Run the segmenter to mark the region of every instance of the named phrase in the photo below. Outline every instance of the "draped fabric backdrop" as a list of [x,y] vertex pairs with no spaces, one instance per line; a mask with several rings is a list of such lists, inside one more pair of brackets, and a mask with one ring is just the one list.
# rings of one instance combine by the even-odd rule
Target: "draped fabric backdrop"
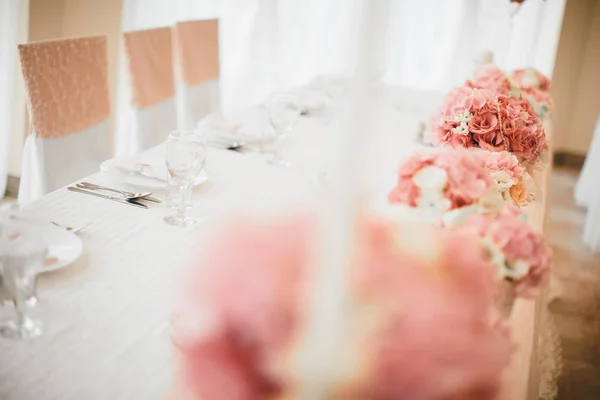
[[[283,90],[301,85],[318,75],[350,75],[354,67],[350,61],[356,48],[356,23],[366,0],[124,0],[123,30],[132,30],[171,25],[182,20],[220,18],[220,29],[222,110],[225,114],[263,101],[273,90]],[[511,21],[511,12],[517,8],[507,0],[378,0],[384,3],[380,16],[381,60],[379,69],[385,82],[433,90],[445,90],[461,82],[470,74],[484,51],[491,50],[495,55],[495,62],[502,68],[533,66],[551,76],[565,0],[527,0]]]
[[14,119],[15,108],[13,107],[15,94],[17,67],[18,63],[17,59],[18,25],[20,13],[19,0],[1,0],[0,5],[0,112],[0,199],[5,195],[10,155],[9,153],[11,137],[15,128],[15,117]]

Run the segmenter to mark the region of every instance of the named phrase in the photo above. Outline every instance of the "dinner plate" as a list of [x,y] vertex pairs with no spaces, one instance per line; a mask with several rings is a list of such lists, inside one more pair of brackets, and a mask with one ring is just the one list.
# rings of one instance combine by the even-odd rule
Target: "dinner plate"
[[59,270],[70,265],[80,257],[83,251],[83,244],[80,238],[75,234],[64,229],[51,225],[40,224],[37,231],[47,246],[47,256],[41,271],[43,273]]
[[[165,189],[167,173],[166,166],[151,165],[140,163],[134,159],[130,158],[115,158],[102,163],[100,169],[104,172],[109,173],[122,182],[136,187],[155,190]],[[194,181],[194,185],[199,185],[203,183],[209,178],[205,171],[201,171]]]

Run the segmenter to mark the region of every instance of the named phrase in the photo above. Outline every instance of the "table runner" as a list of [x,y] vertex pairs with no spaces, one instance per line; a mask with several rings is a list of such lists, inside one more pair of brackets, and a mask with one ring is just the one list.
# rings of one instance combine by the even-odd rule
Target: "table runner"
[[[40,302],[39,310],[48,327],[46,335],[32,342],[0,341],[0,398],[8,400],[25,399],[163,399],[172,389],[176,358],[169,336],[170,314],[176,289],[176,272],[189,255],[190,248],[201,233],[210,233],[211,223],[227,212],[271,211],[279,205],[314,201],[318,192],[320,170],[327,164],[326,133],[331,127],[324,119],[303,116],[284,149],[295,166],[290,170],[277,170],[265,164],[263,156],[210,149],[206,165],[209,181],[195,190],[196,211],[208,219],[197,232],[168,226],[161,221],[166,212],[164,205],[151,205],[148,211],[101,199],[70,192],[63,188],[48,195],[24,210],[28,216],[64,221],[94,221],[81,235],[85,249],[82,257],[64,270],[41,276],[38,287]],[[402,158],[423,147],[414,142],[414,134],[426,113],[397,104],[411,102],[403,88],[381,87],[376,115],[372,122],[374,138],[366,150],[370,162],[355,172],[365,178],[374,196],[384,196],[395,183],[397,168]],[[506,377],[506,400],[537,399],[536,341],[537,302],[517,300],[511,320],[513,335],[519,347]],[[89,182],[128,189],[104,173],[98,173],[84,179]],[[159,146],[140,155],[147,161],[156,163],[163,159],[164,147]],[[544,206],[540,203],[527,213],[541,227]],[[240,120],[259,117],[264,111],[257,107],[239,115]]]

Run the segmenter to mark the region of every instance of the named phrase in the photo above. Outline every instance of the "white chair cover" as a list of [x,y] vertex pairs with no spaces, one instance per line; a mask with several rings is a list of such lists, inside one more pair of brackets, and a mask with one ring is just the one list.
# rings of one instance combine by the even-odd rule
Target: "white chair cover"
[[219,113],[220,109],[219,80],[219,28],[218,19],[211,20],[204,20],[180,22],[175,25],[174,29],[176,53],[178,64],[178,75],[179,81],[177,89],[179,126],[184,129],[195,129],[197,122],[211,113]]
[[98,171],[99,165],[111,156],[108,139],[110,133],[108,119],[94,126],[60,138],[46,139],[38,137],[33,133],[27,137],[23,150],[21,179],[18,198],[20,204],[28,203],[37,199],[48,193],[94,173]]
[[183,129],[194,129],[199,121],[208,115],[220,113],[220,96],[219,92],[220,88],[218,79],[196,85],[189,85],[182,83],[178,84],[177,91],[177,110],[178,114],[177,116],[178,126]]
[[[580,176],[575,187],[575,192],[574,192],[576,204],[582,207],[589,207],[595,204],[596,200],[600,198],[600,187],[597,175],[600,170],[600,116],[597,120],[595,129],[587,156],[581,171]],[[598,224],[600,225],[600,220],[598,220]]]
[[125,150],[119,150],[120,154],[134,155],[141,151],[159,144],[165,140],[170,132],[177,128],[174,75],[172,57],[171,28],[159,28],[155,29],[128,32],[123,35],[129,70],[128,80],[130,84],[131,106],[126,116],[128,129],[118,134],[127,136],[116,138]]
[[110,157],[109,140],[109,103],[107,81],[106,37],[91,37],[34,43],[19,46],[22,70],[27,92],[32,132],[27,138],[23,151],[19,203],[32,202],[45,194],[91,174],[97,171],[101,162]]

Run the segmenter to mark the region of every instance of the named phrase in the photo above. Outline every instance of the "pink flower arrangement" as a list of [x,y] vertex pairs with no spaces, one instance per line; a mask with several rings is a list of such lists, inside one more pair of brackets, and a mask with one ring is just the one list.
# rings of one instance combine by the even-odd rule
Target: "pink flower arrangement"
[[551,255],[551,250],[545,244],[542,236],[534,230],[532,226],[519,218],[514,209],[508,209],[497,215],[472,214],[460,229],[473,229],[483,238],[488,240],[488,250],[491,255],[491,260],[500,277],[513,283],[518,296],[530,298],[536,295],[549,278]]
[[487,89],[491,91],[495,94],[509,95],[512,89],[512,84],[509,78],[504,71],[493,65],[489,64],[482,67],[476,70],[471,80],[467,80],[465,85],[470,88]]
[[521,69],[513,71],[510,77],[510,79],[518,85],[522,89],[537,89],[543,92],[549,92],[551,80],[538,71],[531,68]]
[[485,150],[494,151],[508,151],[514,153],[522,163],[534,164],[538,161],[540,156],[548,147],[545,131],[533,107],[527,100],[501,95],[494,95],[490,90],[484,89],[462,88],[453,92],[447,97],[440,116],[434,121],[432,142],[436,145],[442,145],[454,147],[479,147]]
[[422,194],[422,190],[415,179],[418,173],[429,167],[434,167],[441,170],[442,176],[437,184],[442,196],[448,203],[447,211],[476,203],[484,195],[493,184],[493,180],[485,167],[485,160],[466,151],[458,149],[447,149],[442,151],[426,153],[416,153],[410,156],[402,165],[399,170],[397,184],[388,195],[388,202],[392,204],[397,203],[402,203],[412,207],[419,207]]
[[[493,306],[493,280],[473,233],[433,230],[422,225],[399,227],[380,221],[362,220],[359,224],[361,235],[356,247],[354,263],[348,268],[350,289],[356,308],[349,314],[350,322],[356,329],[340,341],[346,341],[359,330],[362,344],[350,341],[342,347],[355,355],[352,373],[341,376],[332,391],[332,398],[351,398],[425,400],[494,399],[498,393],[501,373],[508,363],[512,348],[507,333],[489,323]],[[301,217],[282,220],[270,224],[240,221],[225,231],[203,255],[201,272],[186,278],[187,314],[178,319],[200,319],[202,328],[179,337],[175,344],[180,348],[186,392],[198,399],[225,399],[237,400],[292,397],[298,393],[298,377],[288,361],[295,353],[306,319],[311,273],[310,254],[316,230],[315,218]],[[449,327],[440,341],[439,326]],[[367,320],[373,323],[364,323],[365,310],[370,310]],[[415,244],[415,238],[426,238],[422,243]]]

